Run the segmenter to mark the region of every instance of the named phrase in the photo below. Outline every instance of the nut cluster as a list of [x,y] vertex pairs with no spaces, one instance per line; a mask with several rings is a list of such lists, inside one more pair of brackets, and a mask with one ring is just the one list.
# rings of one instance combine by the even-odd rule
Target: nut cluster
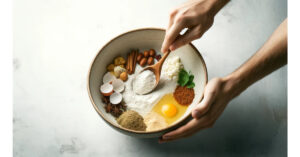
[[147,51],[146,49],[143,53],[139,53],[137,57],[137,61],[140,65],[140,66],[144,67],[146,64],[151,65],[155,64],[154,63],[154,59],[156,55],[156,53],[154,49],[151,49]]

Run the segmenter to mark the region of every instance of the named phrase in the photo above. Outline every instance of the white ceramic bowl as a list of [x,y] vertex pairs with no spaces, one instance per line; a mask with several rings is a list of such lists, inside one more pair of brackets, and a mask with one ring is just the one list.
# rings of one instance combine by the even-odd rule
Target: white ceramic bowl
[[165,133],[175,129],[184,124],[191,119],[191,111],[193,107],[200,102],[203,96],[204,88],[207,82],[207,71],[205,63],[200,53],[192,44],[188,44],[172,52],[168,57],[168,58],[175,55],[179,56],[186,70],[190,71],[195,75],[194,81],[196,85],[194,89],[195,91],[195,97],[192,104],[188,108],[184,115],[172,125],[164,129],[149,132],[141,131],[136,131],[127,129],[119,126],[113,116],[105,112],[104,105],[101,99],[100,94],[99,88],[102,83],[102,79],[104,74],[105,74],[107,65],[112,62],[114,58],[118,56],[122,56],[126,57],[126,55],[130,50],[135,49],[144,50],[152,48],[156,50],[159,53],[165,34],[165,30],[156,28],[143,28],[141,29],[133,30],[122,34],[116,37],[103,46],[94,59],[90,67],[88,75],[88,93],[93,106],[102,119],[113,128],[125,134],[136,137],[150,138],[155,137],[159,137]]

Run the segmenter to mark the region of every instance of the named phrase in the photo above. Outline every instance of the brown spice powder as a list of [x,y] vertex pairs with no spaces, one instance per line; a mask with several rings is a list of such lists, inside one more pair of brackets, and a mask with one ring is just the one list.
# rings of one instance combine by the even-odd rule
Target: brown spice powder
[[179,84],[176,88],[174,93],[173,94],[174,97],[179,104],[184,105],[189,105],[191,104],[193,100],[195,95],[194,93],[194,89],[192,88],[188,88],[185,86],[179,86]]
[[131,110],[127,110],[129,111],[126,111],[117,118],[118,125],[119,124],[123,127],[128,129],[140,131],[145,131],[147,126],[146,125],[142,116],[137,113],[138,112]]

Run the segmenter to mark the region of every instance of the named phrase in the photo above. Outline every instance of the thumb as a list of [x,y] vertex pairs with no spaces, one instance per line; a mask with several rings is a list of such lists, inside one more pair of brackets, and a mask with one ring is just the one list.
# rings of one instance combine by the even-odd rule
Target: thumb
[[216,95],[216,93],[214,92],[208,92],[204,94],[204,97],[202,101],[193,109],[192,113],[192,117],[196,119],[198,119],[207,112],[215,99]]
[[197,39],[198,35],[197,37],[197,29],[193,28],[195,29],[188,29],[183,35],[179,36],[178,37],[173,43],[173,44],[170,45],[170,50],[173,51],[178,48],[184,45],[189,43],[194,40]]

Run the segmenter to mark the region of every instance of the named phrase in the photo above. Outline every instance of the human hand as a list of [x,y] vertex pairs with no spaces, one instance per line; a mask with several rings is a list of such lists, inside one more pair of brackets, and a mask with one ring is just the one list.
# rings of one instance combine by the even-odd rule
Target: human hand
[[183,126],[162,136],[159,140],[159,143],[167,142],[170,141],[190,136],[199,131],[203,129],[210,128],[214,125],[215,122],[222,113],[227,105],[234,96],[238,95],[233,90],[233,84],[234,84],[232,80],[227,78],[214,78],[208,82],[205,88],[203,100],[193,109],[192,114],[193,119]]
[[[201,37],[212,25],[216,14],[229,0],[192,0],[172,10],[169,16],[169,22],[168,26],[166,30],[166,34],[162,46],[161,51],[166,53],[169,48],[172,51],[192,41]],[[184,28],[189,29],[181,36],[180,33]]]
[[236,70],[234,72],[223,78],[215,78],[209,81],[205,88],[203,100],[197,106],[192,112],[193,119],[185,125],[181,127],[162,136],[159,142],[166,142],[189,136],[195,133],[200,130],[211,127],[213,126],[215,122],[222,113],[227,105],[233,98],[237,96],[245,90],[251,85],[274,71],[279,68],[287,64],[287,41],[288,37],[287,28],[287,19],[285,19],[273,33],[268,40],[248,61],[243,64]]

